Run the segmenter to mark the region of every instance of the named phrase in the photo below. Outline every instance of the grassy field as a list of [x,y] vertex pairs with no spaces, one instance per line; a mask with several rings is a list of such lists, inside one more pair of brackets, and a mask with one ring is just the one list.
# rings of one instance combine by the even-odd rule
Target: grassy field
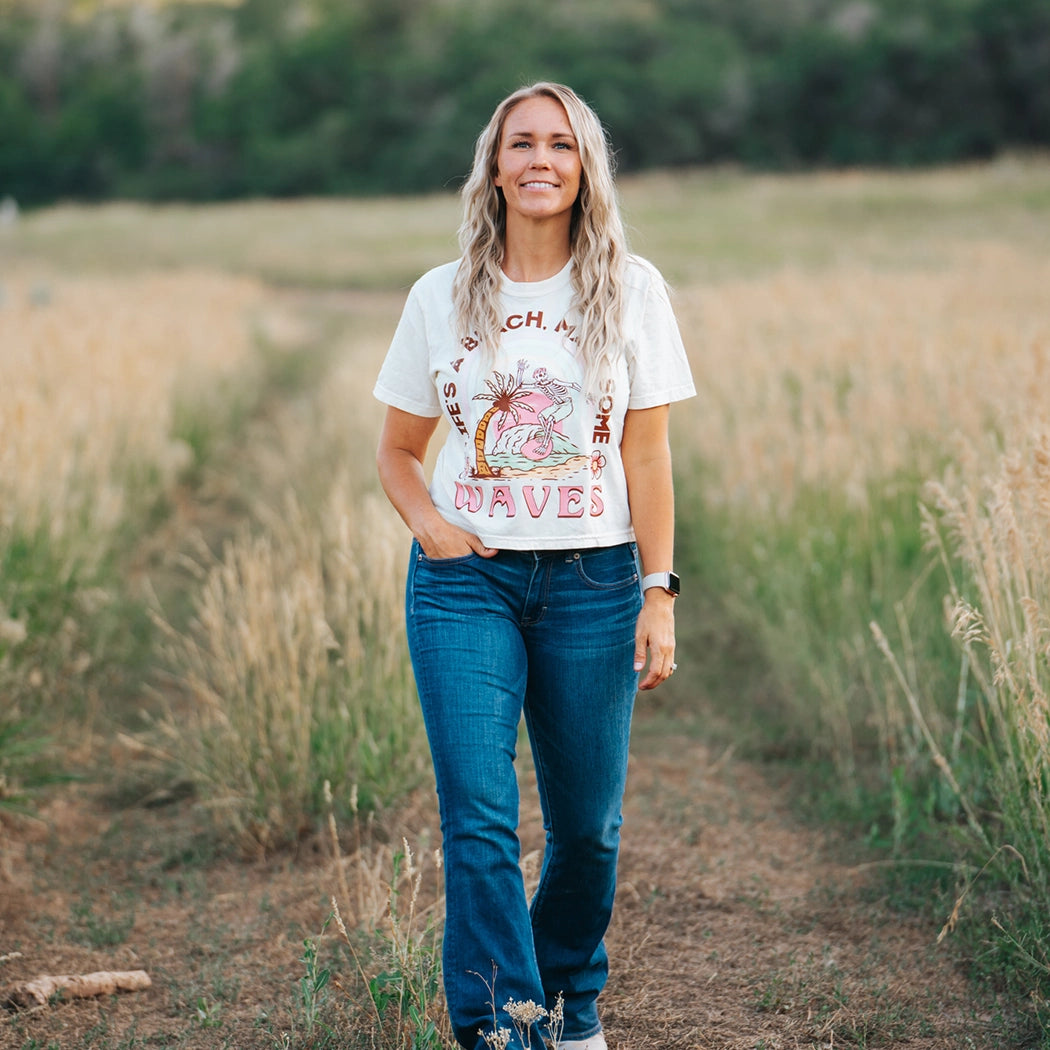
[[[701,712],[678,681],[663,709],[756,756],[807,765],[818,811],[848,821],[888,862],[926,858],[955,885],[959,906],[948,925],[972,939],[975,973],[992,974],[1043,1026],[1050,1025],[1050,403],[1050,162],[1013,158],[990,166],[917,173],[755,177],[726,172],[647,176],[621,186],[635,247],[668,276],[701,396],[673,414],[679,505],[679,556],[692,596],[682,602],[682,646],[709,698]],[[65,206],[27,215],[0,235],[0,821],[29,820],[57,778],[105,779],[114,749],[133,749],[150,784],[191,792],[220,840],[259,856],[294,847],[307,832],[378,825],[429,774],[400,625],[403,529],[378,493],[372,463],[380,412],[369,391],[410,281],[453,253],[458,202],[443,196],[416,200],[257,202],[209,207]],[[398,940],[398,924],[385,942],[403,982],[398,1003],[432,1001],[433,955],[425,940]],[[325,979],[306,949],[300,1018],[312,1034]],[[374,908],[333,886],[351,928]]]

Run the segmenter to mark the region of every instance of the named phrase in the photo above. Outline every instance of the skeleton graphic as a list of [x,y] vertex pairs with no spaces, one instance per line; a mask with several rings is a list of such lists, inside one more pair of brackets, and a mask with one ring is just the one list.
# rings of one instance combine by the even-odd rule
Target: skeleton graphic
[[538,367],[532,371],[531,381],[524,381],[524,374],[529,363],[525,360],[518,360],[517,365],[517,382],[519,387],[538,390],[552,403],[537,413],[537,417],[543,428],[537,432],[537,436],[542,438],[542,446],[549,450],[552,443],[552,435],[555,424],[571,415],[575,406],[569,390],[581,390],[580,384],[550,376],[546,368]]

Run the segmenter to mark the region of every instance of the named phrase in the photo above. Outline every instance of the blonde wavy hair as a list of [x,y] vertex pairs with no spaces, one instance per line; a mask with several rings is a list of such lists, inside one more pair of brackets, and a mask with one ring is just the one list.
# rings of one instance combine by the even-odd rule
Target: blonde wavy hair
[[574,304],[581,316],[576,335],[590,388],[622,351],[623,287],[628,248],[613,176],[614,164],[609,142],[597,114],[573,91],[560,83],[539,82],[516,91],[501,102],[477,140],[471,172],[462,189],[463,219],[458,232],[462,255],[453,288],[454,319],[460,338],[476,337],[490,349],[496,345],[503,322],[499,305],[506,229],[506,205],[502,190],[494,184],[505,122],[513,107],[536,96],[551,98],[563,106],[578,144],[582,168],[580,188],[573,210],[570,228]]

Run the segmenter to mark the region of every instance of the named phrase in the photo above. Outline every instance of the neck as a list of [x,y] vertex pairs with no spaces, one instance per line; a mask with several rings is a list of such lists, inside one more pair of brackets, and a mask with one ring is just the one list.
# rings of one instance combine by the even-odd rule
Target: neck
[[516,282],[537,282],[553,276],[562,270],[571,257],[568,223],[560,224],[557,230],[552,230],[549,224],[516,224],[514,229],[508,222],[501,268],[509,279]]

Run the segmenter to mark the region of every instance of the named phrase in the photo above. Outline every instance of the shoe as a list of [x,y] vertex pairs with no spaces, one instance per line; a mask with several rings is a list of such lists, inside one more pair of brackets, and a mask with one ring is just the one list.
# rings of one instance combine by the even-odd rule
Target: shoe
[[607,1050],[607,1045],[603,1034],[600,1032],[582,1040],[564,1040],[558,1043],[558,1050]]

